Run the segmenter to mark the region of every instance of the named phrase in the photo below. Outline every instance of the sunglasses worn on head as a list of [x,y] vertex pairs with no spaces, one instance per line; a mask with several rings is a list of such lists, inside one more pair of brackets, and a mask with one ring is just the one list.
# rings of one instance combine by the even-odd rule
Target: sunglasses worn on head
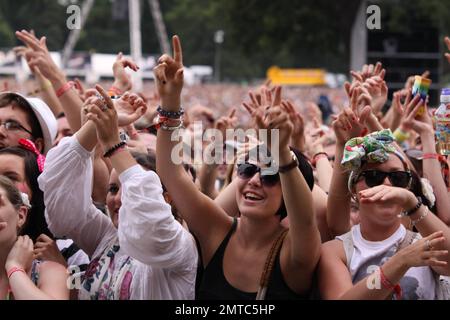
[[260,180],[262,185],[269,187],[275,186],[279,181],[279,173],[274,174],[270,171],[250,163],[244,163],[238,165],[237,169],[237,173],[240,178],[246,180],[251,178],[258,172],[260,172]]
[[358,181],[362,177],[364,177],[366,185],[370,187],[374,187],[382,184],[387,176],[392,186],[404,188],[408,187],[412,177],[410,172],[405,171],[401,171],[387,172],[376,170],[366,170],[359,174]]

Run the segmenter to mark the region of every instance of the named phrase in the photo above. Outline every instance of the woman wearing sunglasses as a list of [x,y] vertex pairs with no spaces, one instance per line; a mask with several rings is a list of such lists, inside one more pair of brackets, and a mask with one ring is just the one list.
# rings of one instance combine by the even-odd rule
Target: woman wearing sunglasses
[[[165,55],[160,58],[154,72],[162,106],[159,113],[170,117],[159,130],[157,141],[157,170],[181,215],[187,222],[190,229],[198,239],[204,269],[197,295],[197,299],[285,299],[300,298],[307,295],[311,286],[313,273],[319,258],[320,238],[315,219],[311,192],[309,187],[298,168],[298,162],[292,156],[288,146],[292,127],[285,110],[279,105],[272,106],[267,110],[265,118],[257,116],[260,126],[269,129],[279,129],[279,173],[272,171],[259,162],[247,162],[238,167],[239,176],[235,196],[240,212],[240,219],[231,218],[225,211],[209,198],[200,192],[180,165],[176,165],[171,156],[178,142],[172,140],[172,132],[181,127],[180,97],[183,85],[183,71],[181,45],[177,36],[173,38],[174,58]],[[290,220],[290,229],[286,230],[281,226],[279,213],[284,204]]]
[[[364,136],[351,139],[345,144],[341,165],[350,171],[348,182],[349,191],[359,204],[360,224],[353,226],[349,232],[323,245],[319,267],[319,286],[323,299],[435,299],[443,297],[438,275],[450,275],[448,251],[450,247],[450,231],[441,220],[429,212],[428,200],[422,193],[419,178],[410,170],[403,154],[397,151],[390,130],[384,130]],[[419,233],[408,232],[401,222],[401,217],[406,217]]]

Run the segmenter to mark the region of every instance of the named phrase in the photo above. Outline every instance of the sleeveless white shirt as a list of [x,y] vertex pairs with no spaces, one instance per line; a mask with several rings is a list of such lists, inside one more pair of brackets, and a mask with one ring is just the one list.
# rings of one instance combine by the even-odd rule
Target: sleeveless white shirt
[[[387,261],[391,257],[396,253],[398,247],[406,235],[406,228],[402,225],[398,228],[395,233],[385,240],[375,242],[364,239],[360,230],[360,225],[354,225],[351,230],[354,244],[354,251],[349,265],[353,284],[355,284],[375,271]],[[402,289],[402,299],[407,300],[435,300],[435,279],[432,269],[428,267],[414,267],[409,269],[399,283]],[[336,238],[342,240],[341,236]]]

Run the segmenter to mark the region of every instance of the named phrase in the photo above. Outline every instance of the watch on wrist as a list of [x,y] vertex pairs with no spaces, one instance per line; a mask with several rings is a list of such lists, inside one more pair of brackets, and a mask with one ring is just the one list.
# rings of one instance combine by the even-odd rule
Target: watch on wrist
[[288,164],[283,166],[279,166],[278,170],[280,174],[281,173],[285,173],[299,166],[299,162],[294,152],[292,151],[290,151],[290,153],[292,157],[292,161]]

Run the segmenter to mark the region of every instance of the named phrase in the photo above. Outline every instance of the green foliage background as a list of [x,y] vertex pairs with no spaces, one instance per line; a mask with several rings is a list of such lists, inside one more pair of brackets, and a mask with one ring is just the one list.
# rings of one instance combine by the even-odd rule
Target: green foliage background
[[[169,34],[179,34],[182,40],[186,65],[199,64],[214,65],[215,46],[213,39],[215,31],[221,29],[225,31],[225,41],[222,48],[222,75],[225,80],[242,81],[264,76],[268,67],[275,64],[281,67],[322,67],[334,72],[347,72],[349,63],[349,48],[351,28],[360,0],[196,0],[159,0]],[[50,50],[61,50],[70,31],[66,27],[66,6],[70,1],[58,0],[0,0],[0,48],[18,45],[13,32],[18,29],[34,29],[37,35],[47,35]],[[127,0],[96,0],[95,4],[75,50],[84,51],[109,52],[129,52]],[[446,34],[450,31],[450,0],[386,0],[377,2],[383,12],[389,11],[389,29],[408,33],[405,22],[409,19],[407,7],[413,8],[416,13],[429,19]],[[150,12],[148,1],[142,0],[142,29],[143,49],[145,54],[159,54],[159,47]],[[79,5],[82,1],[71,1]]]

